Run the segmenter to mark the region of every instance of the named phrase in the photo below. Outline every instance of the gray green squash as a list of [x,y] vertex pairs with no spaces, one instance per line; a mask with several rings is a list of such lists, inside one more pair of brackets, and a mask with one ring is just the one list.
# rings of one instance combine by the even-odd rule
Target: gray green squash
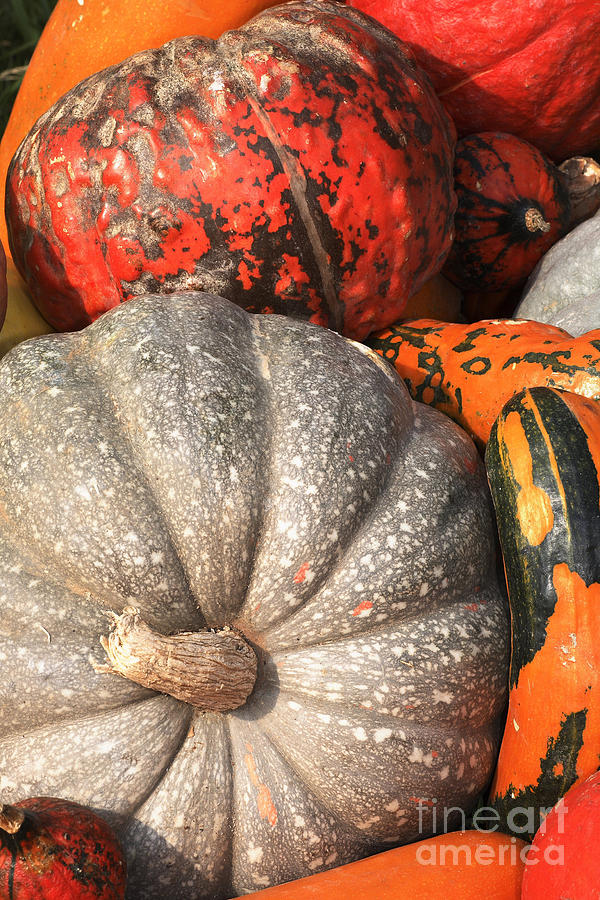
[[[62,796],[95,808],[117,827],[128,856],[129,898],[224,898],[328,868],[431,832],[433,806],[472,809],[493,771],[505,703],[508,663],[508,616],[496,578],[493,520],[482,464],[469,437],[441,413],[412,401],[400,379],[375,354],[321,327],[277,316],[253,316],[214,296],[191,294],[136,299],[115,309],[81,332],[35,338],[14,348],[0,363],[0,709],[0,789],[3,802],[34,794]],[[233,698],[219,707],[218,684],[228,682]],[[169,646],[180,660],[169,669]],[[128,667],[140,646],[140,666]]]

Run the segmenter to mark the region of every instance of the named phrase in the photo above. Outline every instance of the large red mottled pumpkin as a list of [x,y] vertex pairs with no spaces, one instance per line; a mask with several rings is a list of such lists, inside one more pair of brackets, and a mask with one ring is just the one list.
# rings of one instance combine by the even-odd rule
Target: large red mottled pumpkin
[[419,63],[429,74],[446,108],[454,119],[460,136],[483,131],[506,131],[527,139],[557,162],[577,154],[594,154],[600,143],[600,3],[594,0],[429,0],[349,0],[350,4],[376,17],[411,46]]
[[7,217],[12,255],[44,317],[58,330],[78,329],[121,302],[141,293],[200,289],[222,295],[251,311],[276,311],[307,318],[358,339],[398,318],[410,296],[441,268],[450,246],[455,202],[452,172],[455,131],[430,85],[402,44],[376,21],[340,4],[310,0],[278,6],[214,41],[198,37],[175,39],[157,50],[144,51],[83,81],[37,122],[13,159],[7,184]]

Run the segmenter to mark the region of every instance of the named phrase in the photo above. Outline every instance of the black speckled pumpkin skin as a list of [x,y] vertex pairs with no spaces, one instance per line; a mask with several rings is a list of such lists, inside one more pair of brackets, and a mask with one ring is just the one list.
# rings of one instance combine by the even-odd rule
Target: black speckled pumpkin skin
[[126,888],[126,867],[122,850],[112,830],[104,820],[87,808],[62,798],[34,797],[20,801],[13,806],[24,813],[24,819],[16,832],[5,831],[0,825],[0,897],[4,900],[123,900]]
[[[470,809],[490,777],[496,756],[508,675],[508,615],[496,581],[491,506],[481,462],[469,437],[441,413],[414,402],[391,368],[370,351],[321,327],[283,317],[252,315],[215,296],[141,297],[106,314],[82,332],[36,338],[13,349],[0,364],[0,534],[1,782],[3,801],[28,793],[59,794],[102,810],[117,827],[128,857],[129,898],[220,899],[309,874],[411,839],[430,831],[432,802]],[[107,610],[118,612],[132,601],[162,633],[233,623],[255,644],[260,660],[256,688],[244,706],[231,713],[204,712],[94,667],[105,662],[100,636],[108,632]]]
[[43,315],[58,331],[80,328],[108,309],[139,294],[193,289],[217,293],[252,311],[278,312],[310,320],[359,339],[399,318],[410,296],[440,269],[450,248],[455,204],[452,167],[455,132],[428,80],[402,43],[372,18],[340,4],[307,0],[271,9],[215,42],[198,36],[177,39],[156,50],[145,51],[87,79],[57,102],[32,130],[13,159],[7,194],[7,217],[13,258]]

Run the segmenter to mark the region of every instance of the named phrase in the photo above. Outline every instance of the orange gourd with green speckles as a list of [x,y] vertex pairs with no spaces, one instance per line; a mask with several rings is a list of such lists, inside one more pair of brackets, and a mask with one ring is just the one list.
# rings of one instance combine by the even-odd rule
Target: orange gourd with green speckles
[[507,400],[526,386],[545,385],[575,392],[590,397],[600,397],[600,329],[575,338],[560,328],[527,320],[507,319],[482,320],[471,324],[447,323],[429,319],[415,319],[401,322],[377,334],[369,340],[370,346],[392,363],[407,385],[414,399],[432,405],[453,418],[470,433],[481,448],[486,444],[493,423]]

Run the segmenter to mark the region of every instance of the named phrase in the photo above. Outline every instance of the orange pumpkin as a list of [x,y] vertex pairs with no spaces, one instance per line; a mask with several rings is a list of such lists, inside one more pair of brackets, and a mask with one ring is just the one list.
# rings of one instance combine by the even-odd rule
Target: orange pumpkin
[[[227,30],[238,27],[261,10],[276,4],[279,0],[175,0],[167,4],[162,0],[77,0],[58,0],[33,54],[0,144],[0,210],[4,210],[5,179],[9,163],[18,146],[38,118],[60,97],[84,78],[141,50],[157,47],[176,37],[194,33],[214,38]],[[3,214],[0,218],[0,239],[8,246]]]
[[406,895],[413,900],[431,900],[438,897],[447,900],[465,900],[472,897],[483,897],[487,900],[519,900],[525,863],[525,843],[497,832],[473,830],[445,834],[378,854],[346,865],[249,895],[257,900],[336,900],[344,896],[357,900],[395,900]]
[[414,399],[434,406],[458,422],[473,438],[481,449],[486,443],[492,426],[506,401],[525,387],[545,385],[571,391],[592,398],[600,397],[600,330],[591,331],[577,338],[554,326],[523,319],[489,319],[467,324],[447,323],[429,319],[404,320],[374,335],[368,342],[373,349],[392,363],[407,385]]
[[7,303],[7,296],[8,292],[7,283],[7,261],[1,240],[0,242],[0,328],[1,328],[5,318]]

